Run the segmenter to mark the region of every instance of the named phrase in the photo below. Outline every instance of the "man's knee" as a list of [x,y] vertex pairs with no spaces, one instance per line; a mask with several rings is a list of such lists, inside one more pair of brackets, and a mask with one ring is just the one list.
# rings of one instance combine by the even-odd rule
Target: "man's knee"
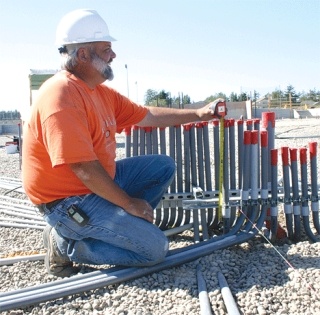
[[143,265],[147,266],[151,266],[159,263],[162,262],[165,258],[167,254],[169,247],[169,243],[167,238],[165,236],[164,239],[160,240],[158,240],[158,242],[154,244],[153,248],[149,251],[148,256],[149,256],[145,263]]

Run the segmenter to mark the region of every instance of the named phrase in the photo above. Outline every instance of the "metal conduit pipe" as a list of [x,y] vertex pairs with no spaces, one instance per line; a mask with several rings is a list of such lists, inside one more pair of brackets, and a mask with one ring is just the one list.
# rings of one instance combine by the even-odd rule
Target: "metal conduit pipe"
[[[160,145],[160,154],[166,154],[166,145],[165,132],[165,128],[161,128],[159,129]],[[160,207],[156,209],[155,221],[155,225],[156,225],[161,229],[163,230],[166,225],[166,224],[161,225],[162,219],[162,217],[164,214],[162,209],[161,206]],[[165,207],[165,203],[167,202],[163,202],[163,207]],[[166,221],[164,222],[167,222],[167,218]],[[157,145],[158,147],[158,144]]]
[[[213,150],[214,161],[213,159],[214,167],[214,184],[215,190],[219,191],[219,163],[220,157],[219,136],[219,120],[215,119],[212,121],[213,129],[213,144],[214,152]],[[217,207],[215,210],[215,215],[212,221],[207,223],[209,223],[209,228],[211,228],[215,229],[219,228],[219,218],[217,214]]]
[[282,163],[283,177],[284,199],[284,210],[286,221],[287,230],[289,239],[293,240],[293,212],[290,193],[290,189],[289,168],[289,148],[287,147],[282,147],[281,149]]
[[45,254],[32,254],[34,255],[18,256],[7,258],[1,258],[0,260],[0,264],[1,266],[6,265],[11,265],[18,262],[25,261],[33,261],[44,260]]
[[138,156],[139,144],[139,129],[141,129],[137,126],[133,126],[132,131],[132,156]]
[[[199,185],[204,191],[205,187],[205,181],[204,160],[204,154],[203,133],[203,123],[196,123],[196,134],[197,144],[198,164],[197,162],[198,168],[198,175]],[[205,240],[209,239],[208,229],[207,226],[207,222],[206,209],[200,209],[200,223],[202,230],[202,234],[203,240]]]
[[301,205],[299,193],[298,169],[297,154],[297,150],[296,148],[293,148],[289,149],[290,155],[291,167],[291,171],[292,193],[293,206],[294,222],[294,241],[300,241],[301,237],[301,223],[300,219],[301,215]]
[[228,233],[230,229],[231,222],[231,210],[229,204],[229,187],[230,183],[229,174],[229,126],[229,120],[225,119],[224,122],[224,129],[223,160],[223,188],[224,206],[222,207],[223,219],[223,233]]
[[[261,123],[262,125],[262,129],[267,131],[268,133],[268,146],[269,158],[271,161],[271,150],[274,149],[275,137],[275,113],[273,112],[263,112],[262,115],[262,119]],[[271,179],[271,165],[269,162],[268,173],[268,180],[270,183]]]
[[301,181],[301,189],[302,191],[301,196],[302,204],[301,213],[302,215],[304,228],[307,235],[312,242],[317,242],[318,240],[311,230],[309,220],[309,205],[308,201],[309,197],[308,195],[307,170],[307,149],[305,148],[300,148],[299,152],[300,154],[300,159]]
[[139,130],[139,136],[140,134],[139,138],[140,142],[139,147],[140,151],[139,149],[139,155],[142,156],[140,155],[145,155],[146,153],[146,142],[145,133],[146,133],[144,128],[142,127],[140,127]]
[[311,176],[311,207],[313,219],[314,226],[318,234],[320,234],[319,210],[319,200],[318,193],[317,172],[317,143],[315,142],[310,142],[309,145],[310,164]]
[[187,224],[186,224],[172,228],[169,229],[164,231],[163,233],[168,237],[168,236],[172,236],[173,235],[178,234],[186,230],[189,230],[193,228],[193,223],[189,223]]
[[[253,119],[254,130],[257,130],[259,135],[260,133],[260,119],[258,118],[254,118],[256,119]],[[258,165],[258,183],[260,183],[260,163]],[[258,146],[260,147],[261,143],[260,145],[260,136],[258,139]],[[258,160],[260,161],[260,156],[258,151]]]
[[154,127],[152,127],[152,153],[155,154],[159,154],[159,149],[158,132],[158,128]]
[[152,137],[151,133],[152,131],[152,127],[144,127],[146,142],[146,154],[148,155],[152,154]]
[[43,230],[44,228],[44,226],[39,225],[27,224],[11,223],[0,222],[0,226],[4,227],[8,227],[23,228],[27,228]]
[[268,159],[269,155],[268,148],[268,135],[267,131],[261,131],[260,134],[260,139],[261,149],[260,147],[261,152],[260,157],[261,155],[261,186],[260,195],[262,202],[262,203],[266,203],[268,199],[268,163],[269,165]]
[[[191,182],[193,195],[197,200],[198,196],[198,192],[200,191],[198,183],[197,168],[196,147],[195,125],[196,124],[191,124],[190,133],[190,155],[191,177]],[[199,227],[200,221],[199,223],[198,209],[194,208],[193,208],[192,214],[193,212],[194,235],[194,239],[195,243],[200,242],[200,231]]]
[[131,127],[127,127],[126,129],[125,127],[125,151],[126,157],[130,157],[131,155],[131,132],[132,128]]
[[[230,152],[229,156],[230,182],[230,189],[235,191],[236,187],[236,162],[235,157],[236,159],[235,148],[235,120],[233,119],[229,119],[229,152]],[[231,212],[230,219],[230,227],[234,224],[236,216],[236,209],[238,209],[234,206],[230,208]]]
[[258,141],[259,135],[257,130],[251,130],[250,133],[250,150],[249,154],[250,154],[249,158],[250,168],[249,175],[250,173],[250,183],[249,187],[251,187],[251,198],[249,204],[250,210],[249,219],[244,229],[247,230],[251,230],[252,226],[256,219],[259,212],[258,201],[258,176],[257,171],[259,162],[258,158],[258,154],[259,148]]
[[160,153],[164,155],[166,155],[166,128],[160,128],[159,135],[160,133]]
[[[170,211],[169,207],[170,205],[170,201],[168,200],[163,200],[162,204],[163,208],[161,212],[159,210],[159,221],[160,221],[157,225],[161,230],[165,230],[167,228],[169,219]],[[166,128],[160,128],[160,150],[161,154],[166,154],[166,142],[167,144]]]
[[251,131],[246,130],[245,132],[244,130],[244,141],[243,146],[244,154],[244,158],[243,173],[247,175],[243,177],[242,187],[241,196],[242,204],[247,210],[249,198],[250,175],[250,166],[251,160],[250,162],[251,140]]
[[[172,159],[176,161],[176,146],[175,131],[176,131],[174,126],[170,126],[172,127],[169,127],[169,154]],[[175,222],[176,218],[176,211],[175,204],[171,202],[170,201],[169,214],[169,220],[167,224],[167,226],[173,226]],[[176,186],[177,182],[177,171],[173,180],[171,184],[170,185],[170,191],[172,192],[176,192],[177,190]]]
[[31,287],[19,290],[2,293],[0,293],[0,307],[2,311],[23,307],[34,304],[67,296],[90,290],[131,280],[156,272],[183,264],[197,259],[203,256],[211,254],[215,250],[221,249],[243,243],[254,237],[255,233],[241,233],[236,236],[231,236],[215,242],[209,241],[199,243],[199,246],[167,256],[164,261],[154,266],[138,268],[131,267],[113,271],[107,270],[94,272],[83,275],[78,275],[68,279]]
[[21,201],[19,200],[14,200],[10,202],[4,202],[0,201],[0,205],[1,209],[10,209],[14,211],[28,214],[32,214],[36,212],[37,210],[33,204],[25,203],[21,204]]
[[14,211],[10,211],[2,209],[0,209],[0,212],[4,214],[13,215],[17,217],[23,217],[21,218],[32,219],[30,220],[34,219],[40,221],[40,222],[44,220],[40,219],[39,215],[35,214],[34,215],[30,215]]
[[276,239],[278,227],[278,180],[277,182],[278,176],[277,166],[278,160],[278,150],[276,149],[272,149],[270,153],[271,163],[271,209],[270,215],[271,225],[269,238],[273,243]]
[[242,187],[243,162],[244,158],[243,141],[243,125],[244,121],[242,120],[238,120],[237,123],[237,127],[238,133],[237,131],[238,141],[238,188],[241,189]]
[[[179,192],[183,191],[183,168],[182,147],[182,140],[181,127],[182,126],[179,125],[175,126],[176,146],[176,154],[177,172],[177,192]],[[181,200],[177,200],[177,215],[176,219],[175,226],[180,226],[183,220],[183,215],[184,213]]]
[[38,225],[42,226],[41,225],[45,226],[46,224],[46,222],[38,220],[27,220],[27,221],[22,219],[12,218],[4,217],[0,217],[0,222],[3,221],[7,221],[17,223],[25,223]]
[[220,271],[217,273],[219,285],[221,289],[221,293],[227,310],[228,315],[240,315],[240,313],[237,306],[235,301],[232,295],[232,293],[225,278],[223,274]]
[[202,274],[200,265],[198,265],[196,270],[197,274],[198,291],[200,306],[200,314],[203,315],[210,315],[212,314],[210,302],[208,294],[205,280]]
[[[190,131],[191,125],[187,124],[183,126],[184,144],[184,191],[187,192],[191,192],[191,187],[190,166]],[[190,216],[190,211],[186,211],[185,214],[185,223],[189,223],[191,215]]]
[[21,203],[21,200],[18,200],[14,199],[10,202],[0,201],[1,208],[6,208],[26,213],[34,212],[35,209],[34,206],[29,203],[18,204]]
[[[210,148],[209,133],[208,122],[204,122],[203,125],[203,136],[204,150],[205,170],[205,177],[206,181],[205,190],[208,191],[212,191],[212,184],[211,165]],[[214,209],[212,208],[208,208],[207,211],[207,227],[209,227],[214,217]],[[215,149],[214,147],[213,150]]]
[[242,189],[241,191],[242,209],[241,214],[238,218],[235,224],[227,235],[234,234],[238,232],[242,227],[242,226],[245,221],[248,214],[249,198],[250,175],[251,151],[251,130],[245,130],[242,138],[244,142],[240,145],[243,149],[243,158],[244,162],[241,166],[243,169],[243,174],[249,174],[243,177],[243,182],[241,185]]

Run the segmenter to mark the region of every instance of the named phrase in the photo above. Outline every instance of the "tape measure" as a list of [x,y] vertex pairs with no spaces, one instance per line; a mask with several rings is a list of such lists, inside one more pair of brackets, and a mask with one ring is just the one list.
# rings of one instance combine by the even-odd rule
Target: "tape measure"
[[224,118],[226,114],[226,102],[219,102],[216,107],[216,111],[220,119],[219,129],[220,133],[219,146],[220,150],[219,163],[219,190],[218,209],[218,221],[221,222],[222,218],[223,198],[224,194],[223,191],[224,159]]

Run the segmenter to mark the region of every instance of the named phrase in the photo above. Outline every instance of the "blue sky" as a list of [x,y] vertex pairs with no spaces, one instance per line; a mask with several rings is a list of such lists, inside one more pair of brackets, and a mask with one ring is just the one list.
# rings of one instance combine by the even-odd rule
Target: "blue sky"
[[200,101],[213,94],[223,92],[227,94],[258,91],[261,95],[279,88],[284,90],[290,83],[299,92],[315,88],[320,90],[320,0],[145,0],[57,0],[53,1],[37,0],[0,0],[0,53],[1,79],[0,110],[21,110],[29,106],[29,90],[28,75],[31,69],[60,69],[60,60],[57,48],[54,43],[56,26],[63,15],[77,8],[89,8],[97,10],[108,24],[111,35],[118,40],[112,44],[117,56],[113,63],[115,78],[108,84],[127,96],[127,75],[129,84],[129,97],[143,104],[146,89],[165,90],[176,96],[181,92],[190,96],[192,101]]

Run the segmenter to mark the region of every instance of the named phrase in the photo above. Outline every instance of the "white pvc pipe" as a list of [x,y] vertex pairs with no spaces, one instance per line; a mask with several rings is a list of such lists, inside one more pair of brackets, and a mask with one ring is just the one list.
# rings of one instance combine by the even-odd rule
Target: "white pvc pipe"
[[0,266],[7,265],[11,265],[18,262],[25,261],[29,261],[44,260],[45,254],[36,254],[34,255],[22,256],[18,256],[7,258],[0,259]]

